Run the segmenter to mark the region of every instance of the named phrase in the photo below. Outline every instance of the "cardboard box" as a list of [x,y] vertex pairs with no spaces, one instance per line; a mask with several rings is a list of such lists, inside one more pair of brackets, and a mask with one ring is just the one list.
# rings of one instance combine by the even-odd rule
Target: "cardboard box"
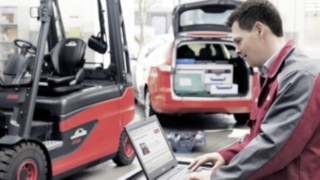
[[234,95],[238,94],[238,84],[212,84],[208,87],[210,87],[210,94],[215,94],[220,95],[222,94],[227,95]]

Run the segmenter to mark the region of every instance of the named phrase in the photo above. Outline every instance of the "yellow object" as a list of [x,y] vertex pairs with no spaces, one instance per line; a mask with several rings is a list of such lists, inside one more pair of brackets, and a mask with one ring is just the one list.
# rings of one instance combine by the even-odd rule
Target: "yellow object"
[[69,36],[76,37],[80,37],[81,35],[80,27],[76,26],[72,27],[70,27],[68,32]]

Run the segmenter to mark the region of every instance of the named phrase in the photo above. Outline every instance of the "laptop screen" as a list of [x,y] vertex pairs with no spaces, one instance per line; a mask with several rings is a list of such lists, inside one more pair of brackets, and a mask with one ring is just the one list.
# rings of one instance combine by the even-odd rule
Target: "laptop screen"
[[152,116],[143,121],[132,124],[126,127],[126,129],[139,161],[142,166],[142,168],[145,172],[149,179],[152,179],[160,175],[165,172],[173,166],[177,164],[177,162],[167,142],[166,138],[163,133],[162,129],[156,117]]

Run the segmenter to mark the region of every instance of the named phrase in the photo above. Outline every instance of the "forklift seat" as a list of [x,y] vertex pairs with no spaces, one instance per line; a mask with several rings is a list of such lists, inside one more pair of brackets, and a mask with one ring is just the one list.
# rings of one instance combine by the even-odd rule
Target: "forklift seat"
[[49,62],[51,65],[53,71],[50,75],[46,75],[41,77],[40,82],[44,82],[48,83],[44,86],[40,84],[39,90],[40,94],[44,94],[57,95],[68,93],[79,89],[83,86],[80,85],[84,78],[84,71],[83,67],[85,62],[84,56],[85,54],[86,44],[83,40],[76,38],[68,38],[58,42],[52,50],[50,54]]

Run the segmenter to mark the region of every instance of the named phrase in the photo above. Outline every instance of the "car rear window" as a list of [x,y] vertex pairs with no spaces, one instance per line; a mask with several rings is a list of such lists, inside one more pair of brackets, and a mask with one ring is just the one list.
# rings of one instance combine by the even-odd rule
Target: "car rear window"
[[202,9],[193,9],[185,11],[180,15],[180,25],[181,27],[185,26],[200,25],[224,25],[227,20],[228,16],[229,17],[233,10],[227,10],[220,12],[205,11]]

